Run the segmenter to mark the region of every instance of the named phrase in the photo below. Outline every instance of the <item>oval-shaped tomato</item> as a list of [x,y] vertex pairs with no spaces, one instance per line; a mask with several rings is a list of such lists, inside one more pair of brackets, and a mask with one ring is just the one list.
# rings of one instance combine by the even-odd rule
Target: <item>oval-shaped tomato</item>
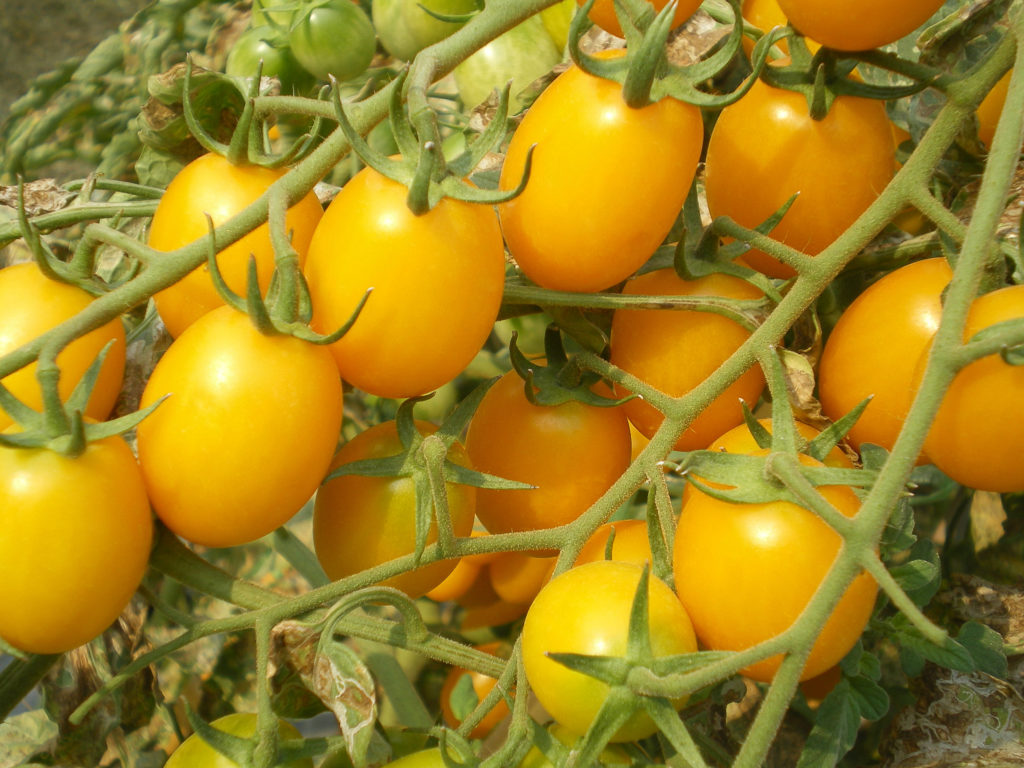
[[502,228],[510,251],[527,277],[544,288],[572,291],[601,291],[625,279],[646,262],[667,235],[690,188],[702,146],[703,126],[699,108],[668,97],[638,110],[625,105],[619,84],[587,74],[574,65],[561,75],[536,100],[513,135],[502,168],[499,187],[510,190],[520,183],[528,150],[536,144],[530,178],[522,194],[499,207]]
[[303,6],[293,18],[289,33],[289,45],[295,57],[306,70],[320,80],[326,80],[332,76],[341,81],[349,80],[361,74],[369,67],[376,49],[376,34],[370,19],[358,4],[352,0],[314,0]]
[[[803,611],[831,567],[841,548],[841,537],[815,513],[787,501],[737,505],[717,499],[695,490],[684,504],[676,529],[673,558],[675,586],[703,646],[712,650],[744,650],[785,632]],[[863,571],[849,586],[827,622],[809,654],[801,679],[810,679],[839,662],[854,645],[871,615],[877,590],[876,582]],[[855,517],[861,503],[849,486],[820,486],[821,494],[846,517]],[[771,681],[782,660],[778,655],[745,668],[742,673],[758,681]],[[809,457],[800,457],[805,464],[821,466]]]
[[[1024,366],[1010,365],[996,354],[976,360],[958,372],[944,397],[928,434],[924,449],[934,464],[957,482],[975,489],[1002,493],[1024,491],[1024,432],[1020,428],[1024,420]],[[964,333],[964,340],[997,323],[1024,317],[1024,285],[1014,285],[979,296],[971,305]],[[917,375],[921,375],[927,356],[927,349],[919,363]]]
[[420,50],[444,39],[465,24],[446,21],[431,15],[428,11],[444,15],[454,16],[474,12],[477,8],[476,0],[373,0],[371,13],[373,23],[383,47],[393,56],[404,61],[411,61]]
[[480,471],[536,486],[527,490],[479,489],[477,499],[477,516],[490,533],[499,533],[555,527],[573,521],[599,498],[630,465],[630,439],[626,417],[621,408],[604,408],[573,401],[554,406],[534,405],[527,400],[522,379],[513,371],[505,375],[486,393],[470,423],[466,443],[467,452],[474,466]]
[[868,396],[873,399],[848,434],[849,442],[857,448],[866,441],[891,450],[902,427],[916,390],[912,383],[917,362],[938,328],[942,310],[941,295],[952,275],[945,258],[933,258],[912,263],[891,272],[867,288],[845,310],[826,341],[819,365],[819,395],[824,413],[832,420],[838,420]]
[[104,631],[127,606],[146,569],[152,538],[152,518],[139,468],[127,444],[118,436],[91,443],[76,459],[45,449],[19,449],[0,446],[0,562],[4,563],[0,579],[0,638],[28,653],[59,654],[86,643]]
[[[548,653],[570,653],[606,656],[621,656],[625,654],[631,608],[643,568],[633,563],[602,560],[574,567],[549,582],[536,597],[527,614],[521,637],[523,662],[530,686],[548,713],[571,733],[581,735],[586,732],[608,694],[608,686],[599,680],[568,668],[549,658]],[[694,652],[697,647],[691,623],[678,599],[664,582],[652,576],[648,584],[648,621],[652,654],[657,657]],[[612,741],[634,741],[652,734],[657,728],[646,712],[638,711],[613,736]]]
[[[895,173],[895,152],[891,125],[881,101],[845,96],[837,97],[823,120],[812,119],[804,94],[773,87],[759,80],[740,100],[722,110],[712,133],[706,157],[706,195],[712,217],[727,216],[751,230],[773,216],[793,195],[799,195],[769,236],[813,256],[820,252],[848,228],[880,194]],[[772,277],[792,277],[794,270],[754,248],[742,255],[746,264]]]
[[[415,552],[415,520],[416,494],[413,478],[380,477],[344,475],[326,482],[317,493],[314,510],[314,543],[317,556],[327,575],[336,580]],[[376,425],[359,434],[339,449],[331,469],[350,462],[398,455],[403,450],[394,421]],[[411,597],[420,597],[442,582],[453,570],[458,560],[451,559],[429,564],[380,582],[404,591]],[[469,536],[472,529],[477,488],[447,482],[448,507],[455,536]],[[456,443],[449,452],[449,460],[464,466],[472,466],[462,446]],[[438,427],[424,422],[416,422],[422,434],[432,433]],[[432,521],[427,543],[437,541],[436,521]]]
[[[215,225],[222,224],[257,200],[285,172],[252,165],[234,166],[224,157],[210,153],[193,160],[174,177],[162,197],[150,225],[148,245],[159,251],[171,251],[184,246],[209,233],[207,214]],[[173,285],[153,296],[158,312],[171,335],[177,337],[193,322],[207,312],[224,304],[209,275],[209,267],[204,264]],[[266,292],[276,262],[266,222],[235,243],[218,251],[217,263],[228,286],[238,294],[245,295],[249,259],[255,256],[261,289]],[[311,192],[290,209],[286,216],[286,226],[291,235],[291,243],[302,262],[323,210],[315,195]]]
[[[92,297],[82,289],[47,278],[34,263],[26,262],[0,269],[0,357],[13,351],[82,311],[91,303]],[[56,361],[61,373],[57,389],[61,398],[66,401],[79,381],[107,343],[113,342],[101,368],[84,415],[100,421],[109,414],[116,401],[122,384],[125,362],[125,332],[120,319],[116,319],[76,339],[57,355]],[[43,408],[42,394],[36,374],[37,365],[33,363],[1,379],[3,385],[22,402],[37,411]],[[0,408],[0,430],[10,426],[14,421]]]
[[453,73],[461,101],[469,109],[483,102],[496,89],[502,89],[511,80],[509,110],[513,113],[520,111],[523,102],[517,94],[537,79],[548,73],[562,58],[560,51],[550,37],[540,17],[533,16],[497,37],[456,66]]
[[847,51],[865,50],[880,47],[904,37],[926,22],[943,5],[943,0],[905,0],[895,3],[884,0],[778,0],[781,9],[796,29],[827,47]]
[[407,187],[365,167],[343,187],[328,209],[312,240],[306,271],[314,307],[313,327],[322,332],[331,332],[347,321],[370,288],[373,292],[349,333],[330,347],[344,379],[364,391],[384,397],[411,397],[432,391],[456,377],[482,347],[496,319],[504,287],[504,249],[496,215],[491,207],[444,198],[427,213],[416,217],[406,205]]
[[[615,11],[614,0],[596,0],[589,13],[590,19],[598,26],[615,36],[622,37],[623,32]],[[673,18],[672,28],[679,26],[684,22],[696,11],[701,4],[700,0],[679,0]],[[650,0],[655,10],[659,11],[667,4],[669,0]],[[580,6],[584,5],[585,0],[576,0]]]
[[[238,764],[217,751],[197,734],[193,733],[175,750],[165,764],[165,768],[237,768]],[[259,717],[254,713],[234,713],[219,718],[211,723],[212,727],[235,736],[249,738],[255,735]],[[284,740],[301,738],[301,733],[294,726],[281,719],[278,724],[279,739]],[[308,757],[281,763],[282,768],[312,768],[312,760]]]
[[[611,335],[611,362],[668,395],[679,397],[692,390],[716,370],[750,336],[749,332],[733,320],[714,313],[685,310],[617,310],[613,317]],[[741,400],[753,407],[764,387],[764,377],[759,367],[753,366],[704,409],[674,444],[677,450],[691,450],[706,447],[712,439],[742,422]],[[741,299],[760,299],[761,291],[745,281],[728,275],[716,274],[685,282],[670,268],[645,274],[628,282],[622,293],[633,295],[713,296]],[[631,422],[649,439],[663,422],[663,415],[645,401],[635,398],[622,406]],[[620,396],[628,394],[622,390],[617,392]]]
[[192,542],[209,546],[233,546],[258,539],[286,522],[310,499],[325,475],[338,440],[342,419],[342,389],[332,358],[325,348],[289,336],[260,334],[247,315],[225,306],[200,319],[172,344],[153,371],[142,396],[142,407],[170,395],[137,429],[139,459],[154,510],[173,532]]
[[[446,676],[441,690],[440,699],[442,714],[446,724],[452,728],[457,728],[469,711],[457,715],[453,708],[452,694],[463,676],[469,677],[477,702],[481,702],[497,684],[497,680],[485,674],[454,666]],[[503,697],[481,720],[467,735],[473,739],[483,738],[493,730],[511,711]],[[502,652],[502,645],[499,641],[473,646],[477,650],[497,656]]]

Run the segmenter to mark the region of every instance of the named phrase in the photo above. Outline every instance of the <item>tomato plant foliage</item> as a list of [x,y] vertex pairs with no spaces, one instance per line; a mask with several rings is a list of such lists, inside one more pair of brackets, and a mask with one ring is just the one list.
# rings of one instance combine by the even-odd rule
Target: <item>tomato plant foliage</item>
[[[0,764],[345,766],[816,765],[901,763],[893,756],[970,742],[963,724],[985,722],[1016,744],[1009,679],[1022,562],[1024,278],[1012,181],[1024,119],[1024,86],[1009,75],[1024,27],[1018,3],[743,2],[744,30],[723,3],[592,2],[588,21],[574,0],[330,0],[154,2],[88,56],[38,80],[0,126],[0,313],[0,751]],[[49,163],[79,155],[85,179],[36,180]],[[1010,607],[1009,620],[988,618],[993,604]]]

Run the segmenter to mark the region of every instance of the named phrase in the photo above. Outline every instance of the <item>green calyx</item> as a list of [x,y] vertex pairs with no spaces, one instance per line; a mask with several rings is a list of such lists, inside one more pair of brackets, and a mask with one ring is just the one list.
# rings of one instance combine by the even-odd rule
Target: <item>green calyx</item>
[[202,94],[193,94],[194,65],[188,57],[182,76],[181,104],[184,119],[190,131],[198,143],[209,152],[222,155],[235,165],[257,165],[269,168],[279,168],[295,164],[312,151],[322,123],[322,118],[317,116],[307,132],[297,138],[280,153],[273,153],[269,136],[269,125],[256,117],[255,99],[263,94],[265,80],[262,76],[262,61],[253,76],[243,85],[235,78],[224,74],[199,70],[206,77],[200,87],[204,89],[223,88],[226,83],[241,91],[244,98],[244,105],[228,144],[218,141],[207,129],[199,118],[193,101]]
[[18,400],[7,388],[0,384],[0,407],[21,427],[21,431],[12,433],[0,433],[0,445],[12,448],[46,448],[73,458],[82,454],[90,442],[95,442],[133,429],[160,404],[161,400],[144,409],[117,419],[95,424],[87,423],[83,415],[103,363],[113,342],[111,340],[104,348],[79,381],[66,403],[61,401],[58,391],[60,371],[56,363],[57,350],[44,348],[37,363],[37,374],[43,394],[44,409],[39,413]]
[[666,46],[672,27],[675,4],[671,2],[655,15],[649,3],[633,0],[620,0],[616,4],[616,11],[627,41],[626,54],[617,58],[605,58],[588,55],[581,50],[580,43],[584,34],[591,25],[588,14],[594,0],[589,0],[574,17],[569,29],[568,50],[574,63],[589,74],[618,82],[623,86],[623,99],[629,106],[640,109],[667,96],[705,108],[719,109],[741,97],[750,87],[766,60],[772,44],[782,36],[778,31],[763,37],[755,47],[754,72],[736,91],[726,94],[710,93],[702,89],[702,85],[717,75],[736,57],[742,46],[743,30],[740,0],[729,0],[731,31],[721,46],[706,58],[686,66],[678,66],[669,62]]
[[513,334],[509,347],[510,359],[514,370],[524,381],[524,392],[528,401],[537,406],[555,406],[574,401],[597,407],[614,407],[629,401],[633,396],[617,399],[602,396],[594,392],[593,387],[601,380],[599,375],[584,368],[577,359],[568,357],[564,348],[559,329],[552,323],[545,331],[545,365],[529,359],[518,349],[517,334]]
[[292,246],[286,230],[286,201],[284,193],[273,188],[270,193],[268,222],[275,256],[275,267],[266,296],[261,293],[255,257],[251,257],[248,266],[245,297],[238,295],[228,286],[221,273],[216,259],[217,249],[213,224],[208,220],[210,234],[207,262],[213,284],[226,304],[248,315],[256,329],[266,335],[289,335],[307,342],[322,345],[334,343],[350,329],[370,297],[371,291],[367,291],[347,321],[330,334],[319,334],[308,327],[313,313],[308,285],[300,269],[298,255]]
[[[805,96],[811,117],[816,120],[825,119],[836,97],[843,95],[880,100],[895,100],[914,94],[934,84],[939,74],[922,70],[905,85],[877,85],[866,82],[855,74],[858,58],[851,58],[849,53],[836,51],[823,47],[812,54],[805,43],[805,39],[788,27],[781,34],[788,39],[790,63],[781,65],[775,64],[761,68],[760,76],[770,86],[798,92]],[[884,54],[871,57],[876,65],[884,67],[886,59]],[[758,42],[759,46],[770,38],[766,35]]]
[[399,75],[400,81],[392,91],[389,115],[390,126],[399,149],[399,158],[388,157],[373,148],[354,128],[347,114],[347,107],[343,104],[337,83],[332,84],[333,102],[338,123],[351,145],[353,151],[364,163],[383,175],[408,187],[408,206],[415,215],[424,215],[445,197],[467,202],[495,205],[514,198],[524,189],[530,173],[532,150],[527,158],[522,179],[514,189],[505,191],[481,189],[464,180],[487,154],[497,149],[507,135],[509,86],[501,93],[496,113],[486,128],[464,153],[451,160],[446,160],[442,152],[436,113],[427,106],[412,110],[410,116],[403,107],[403,88],[407,69]]
[[396,429],[403,448],[402,452],[393,456],[355,461],[340,465],[324,479],[324,483],[344,475],[380,477],[410,478],[414,484],[416,495],[415,529],[416,535],[415,559],[418,564],[426,545],[432,519],[437,521],[438,542],[442,555],[450,553],[455,543],[447,501],[446,482],[491,489],[522,490],[533,488],[529,484],[508,480],[474,470],[450,459],[449,455],[486,392],[497,379],[493,379],[480,385],[457,406],[436,432],[425,435],[418,430],[413,415],[414,404],[430,396],[407,399],[399,408],[396,417]]

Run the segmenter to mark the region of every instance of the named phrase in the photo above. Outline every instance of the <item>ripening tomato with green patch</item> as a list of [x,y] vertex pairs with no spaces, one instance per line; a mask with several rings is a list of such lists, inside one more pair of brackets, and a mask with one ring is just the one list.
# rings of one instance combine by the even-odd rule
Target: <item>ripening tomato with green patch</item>
[[172,531],[191,542],[216,547],[233,546],[259,539],[285,523],[311,498],[326,473],[338,441],[342,420],[342,385],[328,350],[291,336],[261,334],[245,314],[223,306],[199,319],[170,346],[153,371],[142,396],[142,407],[169,396],[137,429],[138,454],[149,494],[157,514]]
[[[814,512],[790,502],[734,503],[715,498],[695,489],[684,503],[676,528],[673,556],[674,584],[702,645],[710,650],[742,651],[787,631],[804,610],[834,562],[842,544],[841,536]],[[863,571],[850,584],[824,626],[809,655],[800,679],[812,678],[839,662],[858,640],[872,612],[878,587],[872,577]],[[817,489],[843,516],[853,518],[861,504],[850,486],[824,486]],[[770,682],[783,658],[774,656],[743,669],[743,674],[755,680]],[[807,466],[823,466],[808,456],[799,458]],[[766,455],[762,449],[752,455]]]
[[[316,495],[313,532],[316,554],[327,575],[334,581],[415,552],[416,542],[416,492],[414,480],[409,477],[378,477],[352,474],[339,476],[325,482]],[[350,462],[398,455],[403,449],[394,420],[370,427],[342,446],[331,465],[331,471]],[[414,598],[422,596],[442,582],[455,568],[457,560],[449,559],[424,565],[405,573],[383,580],[381,584],[399,589]],[[455,537],[469,536],[473,525],[477,488],[449,482],[446,486],[448,508]],[[462,466],[473,467],[464,448],[456,442],[449,451],[447,459]],[[426,422],[415,422],[422,435],[432,434],[438,427]],[[437,521],[432,518],[427,540],[428,545],[437,540]]]
[[927,21],[943,4],[943,0],[901,0],[897,3],[886,0],[778,0],[780,8],[795,28],[805,35],[827,47],[843,51],[858,51],[876,48],[896,41],[912,32]]
[[[713,129],[706,156],[706,195],[711,216],[726,216],[752,230],[776,214],[796,194],[795,201],[769,235],[780,242],[812,256],[821,252],[849,228],[887,186],[895,171],[895,149],[891,124],[882,101],[838,95],[824,119],[812,119],[806,97],[799,92],[776,88],[758,80],[742,98],[723,109]],[[755,248],[741,257],[749,266],[772,277],[787,278],[795,274],[794,270]]]
[[420,50],[444,39],[462,27],[465,22],[449,21],[435,17],[432,13],[450,17],[469,14],[477,10],[476,0],[372,0],[372,21],[383,48],[395,57],[404,61],[411,61]]
[[[253,165],[234,165],[223,156],[211,153],[202,156],[188,164],[174,177],[161,198],[151,223],[148,244],[158,251],[173,251],[207,235],[209,231],[208,216],[215,226],[225,223],[263,195],[286,172]],[[192,323],[204,314],[224,304],[211,279],[208,264],[203,264],[174,284],[156,294],[154,300],[160,316],[171,335],[177,337]],[[264,223],[234,243],[218,250],[217,264],[228,286],[238,294],[245,296],[249,261],[255,257],[261,292],[266,293],[275,264],[268,223]],[[286,227],[301,264],[304,259],[314,230],[324,211],[314,193],[310,192],[287,211]]]
[[[606,656],[623,656],[626,651],[630,613],[643,568],[635,563],[601,560],[571,568],[548,583],[535,598],[527,614],[521,637],[523,663],[531,689],[553,719],[576,736],[585,734],[608,694],[608,684],[582,673],[572,670],[549,657],[549,653],[569,653]],[[648,580],[648,622],[651,650],[655,658],[694,652],[698,648],[690,620],[680,601],[665,583],[652,576]],[[655,732],[656,726],[644,710],[633,714],[610,740],[617,742],[638,740]],[[673,703],[679,708],[685,701],[680,700]]]
[[407,206],[408,188],[368,167],[351,179],[332,202],[312,238],[305,270],[314,307],[313,328],[328,334],[347,322],[369,290],[370,296],[351,329],[330,347],[343,378],[357,388],[382,397],[402,398],[426,394],[456,377],[482,348],[497,317],[504,288],[504,248],[496,215],[491,206],[443,198],[427,213],[416,217]]
[[873,398],[848,434],[848,441],[857,448],[866,441],[891,450],[902,427],[917,389],[912,382],[917,361],[929,345],[941,319],[942,307],[941,296],[951,277],[950,267],[943,257],[913,262],[889,273],[866,288],[845,310],[827,338],[820,360],[818,374],[819,396],[824,414],[834,421],[851,411],[865,398]]
[[[0,356],[4,356],[78,314],[92,303],[92,297],[85,291],[73,285],[56,281],[45,276],[34,262],[13,264],[0,270]],[[108,342],[113,342],[104,360],[85,411],[86,416],[99,420],[107,417],[116,402],[122,383],[125,364],[125,332],[120,319],[115,319],[77,338],[61,350],[55,359],[61,373],[58,385],[59,396],[65,401]],[[41,411],[43,404],[40,384],[36,376],[37,366],[35,362],[3,378],[2,383],[13,395],[34,410]],[[14,421],[0,408],[0,430],[10,426]]]
[[[692,310],[658,309],[654,310],[617,310],[613,316],[611,334],[611,362],[667,395],[679,398],[697,387],[749,338],[750,332],[734,320],[715,313]],[[675,445],[676,450],[692,450],[706,447],[712,439],[742,422],[741,400],[753,409],[764,387],[765,379],[757,365],[751,367],[708,404],[680,436]],[[647,273],[628,282],[622,292],[627,295],[714,297],[749,300],[761,299],[763,295],[758,288],[738,278],[718,273],[692,280],[682,280],[671,267]],[[663,421],[663,415],[646,401],[636,398],[621,406],[631,422],[645,437],[652,437]],[[629,394],[624,388],[616,387],[618,397]]]
[[[616,12],[614,0],[596,0],[589,13],[590,19],[598,26],[613,35],[623,38],[623,31]],[[673,16],[672,28],[679,26],[695,13],[702,2],[699,0],[679,0]],[[652,0],[651,4],[655,11],[660,11],[668,4],[668,0]],[[580,6],[584,5],[585,0],[576,0]]]
[[499,533],[556,527],[574,521],[599,498],[629,466],[631,445],[626,415],[620,407],[600,407],[573,401],[551,406],[533,404],[526,397],[524,380],[514,371],[505,374],[486,394],[471,419],[466,441],[466,450],[475,468],[483,472],[532,485],[531,490],[478,489],[476,514],[489,532]]
[[[172,753],[165,764],[165,768],[237,768],[237,763],[219,752],[194,732]],[[251,738],[255,736],[258,724],[258,716],[254,713],[239,712],[221,717],[211,723],[213,728],[238,737]],[[278,737],[282,740],[298,739],[302,736],[297,728],[284,720],[278,720]],[[279,764],[284,768],[312,768],[312,760],[308,758],[300,758]]]
[[[1014,365],[997,354],[976,359],[958,372],[944,396],[925,440],[924,450],[931,461],[950,477],[963,485],[979,490],[1003,493],[1024,491],[1024,398],[1024,366]],[[970,307],[963,336],[965,342],[980,332],[1000,323],[1024,318],[1024,285],[1015,285],[990,292],[976,298]],[[918,361],[916,380],[923,374],[931,344]]]
[[701,152],[704,125],[698,107],[668,97],[642,108],[629,107],[622,98],[622,86],[572,66],[553,81],[531,106],[512,137],[501,172],[500,188],[515,189],[522,177],[528,152],[534,146],[531,175],[522,193],[499,207],[502,229],[511,254],[527,277],[546,289],[584,292],[605,290],[630,276],[649,259],[671,229],[689,190]]
[[[146,570],[152,540],[152,519],[143,481],[133,453],[122,438],[114,436],[90,443],[79,456],[72,458],[44,448],[15,448],[0,446],[0,577],[0,636],[9,644],[29,653],[54,654],[74,649],[102,633],[127,606]],[[6,435],[19,430],[12,426]]]

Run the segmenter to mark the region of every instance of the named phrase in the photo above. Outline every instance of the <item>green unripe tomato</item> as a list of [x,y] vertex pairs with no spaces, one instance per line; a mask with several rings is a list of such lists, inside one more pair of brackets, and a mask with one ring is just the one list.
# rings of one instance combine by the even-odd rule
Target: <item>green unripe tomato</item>
[[306,6],[294,19],[289,34],[289,42],[293,55],[306,70],[320,80],[327,80],[331,74],[339,81],[349,80],[363,73],[370,64],[376,49],[376,35],[371,21],[358,5],[350,0],[318,0]]
[[562,0],[562,1],[541,11],[539,15],[547,32],[560,50],[564,50],[567,44],[569,28],[574,14],[578,6],[575,0]]
[[409,62],[421,49],[445,39],[464,24],[445,21],[430,15],[424,8],[439,14],[451,16],[465,14],[477,10],[477,0],[373,0],[371,12],[374,26],[384,48],[397,59]]
[[561,60],[561,52],[555,45],[538,16],[533,16],[499,36],[458,65],[454,71],[455,82],[464,106],[471,108],[483,102],[495,88],[502,89],[508,81],[512,81],[509,109],[511,114],[522,108],[522,101],[515,95],[532,82],[550,71]]
[[[216,750],[197,734],[192,734],[173,753],[165,764],[165,768],[238,768],[238,764]],[[218,719],[210,724],[216,729],[239,737],[250,738],[256,733],[258,715],[251,713],[234,713]],[[301,734],[295,727],[286,721],[280,720],[278,724],[279,736],[281,740],[300,738]],[[282,764],[283,768],[313,768],[312,759],[304,758]]]
[[287,37],[283,32],[269,25],[248,28],[239,38],[229,52],[225,66],[225,72],[229,75],[237,77],[254,77],[261,59],[263,63],[261,74],[266,77],[276,77],[281,83],[282,93],[287,94],[303,90],[312,84],[310,76],[297,61],[289,48]]

